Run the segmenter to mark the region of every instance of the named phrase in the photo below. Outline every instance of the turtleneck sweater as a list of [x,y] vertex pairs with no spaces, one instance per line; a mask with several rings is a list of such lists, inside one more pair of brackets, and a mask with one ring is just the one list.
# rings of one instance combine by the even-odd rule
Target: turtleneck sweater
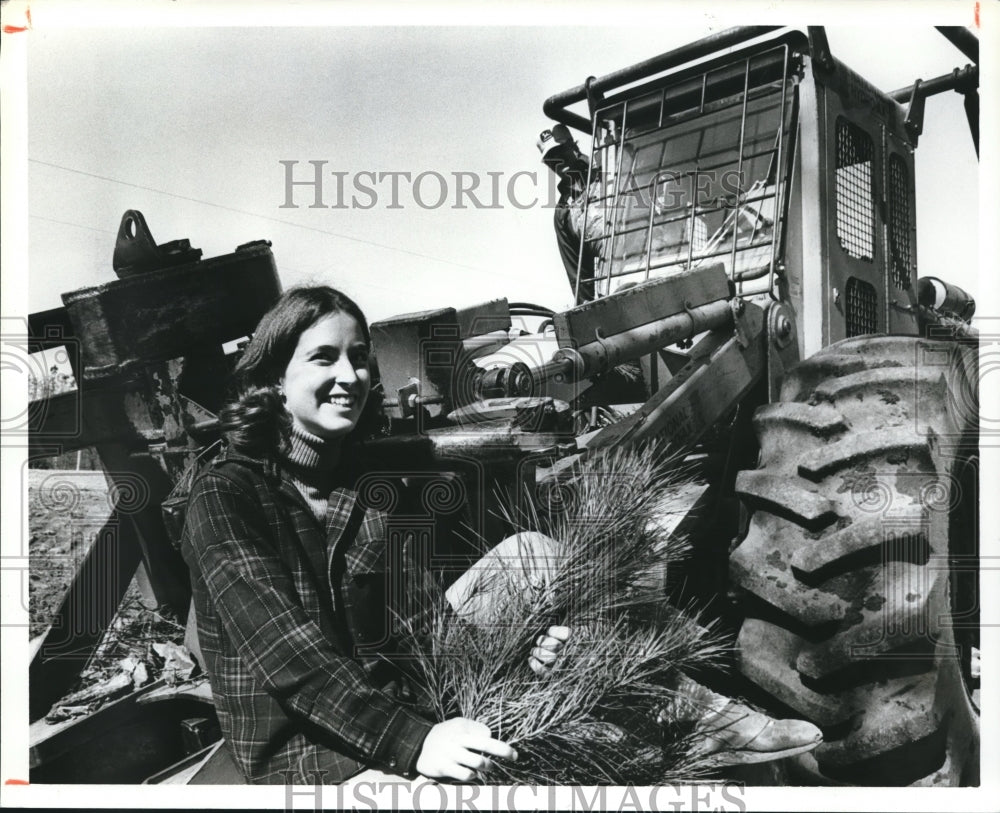
[[290,446],[283,456],[283,463],[294,484],[303,496],[317,519],[321,524],[325,523],[329,495],[337,481],[337,467],[340,457],[340,443],[332,444],[328,441],[293,425],[290,437]]

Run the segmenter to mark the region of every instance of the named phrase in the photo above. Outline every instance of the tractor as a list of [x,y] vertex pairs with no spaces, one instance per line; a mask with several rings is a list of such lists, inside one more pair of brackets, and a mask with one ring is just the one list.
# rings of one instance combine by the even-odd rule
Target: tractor
[[[562,213],[571,224],[559,244],[577,304],[564,312],[503,300],[392,317],[371,325],[386,424],[366,445],[372,457],[421,495],[399,527],[425,534],[431,568],[453,579],[482,549],[435,549],[435,515],[453,514],[485,540],[501,538],[505,520],[496,501],[556,503],[578,459],[654,441],[701,478],[680,523],[694,550],[673,600],[695,600],[733,631],[737,655],[719,686],[778,716],[806,718],[824,729],[824,744],[794,764],[742,777],[747,781],[796,784],[957,786],[978,784],[978,351],[971,296],[946,280],[917,276],[914,158],[928,95],[961,92],[978,154],[978,68],[974,65],[886,94],[832,55],[823,29],[755,27],[725,31],[557,94],[542,108],[554,124],[542,140],[569,149],[573,129],[590,140]],[[114,250],[117,281],[63,295],[65,307],[31,316],[32,343],[72,346],[79,393],[54,396],[37,413],[30,441],[35,455],[93,445],[120,493],[142,482],[142,499],[115,509],[113,534],[99,535],[31,665],[32,781],[227,781],[209,699],[180,689],[135,692],[53,732],[41,718],[77,681],[87,655],[98,646],[132,571],[139,567],[150,601],[186,615],[190,589],[174,544],[188,473],[219,435],[220,386],[246,337],[282,290],[267,243],[258,241],[208,261],[185,240],[157,246],[139,212],[129,211]],[[979,42],[964,29],[940,29],[974,63]]]

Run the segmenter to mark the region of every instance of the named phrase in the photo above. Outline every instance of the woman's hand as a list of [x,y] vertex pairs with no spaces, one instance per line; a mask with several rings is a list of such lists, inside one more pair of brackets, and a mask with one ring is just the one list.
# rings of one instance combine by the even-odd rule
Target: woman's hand
[[541,676],[547,675],[558,658],[561,651],[570,634],[570,628],[563,626],[551,626],[544,635],[539,636],[528,660],[529,665],[534,672]]
[[477,771],[482,771],[490,765],[488,755],[512,761],[517,759],[517,754],[511,746],[492,737],[490,730],[485,724],[465,718],[458,717],[436,724],[427,735],[415,766],[418,773],[430,778],[468,782],[474,779]]

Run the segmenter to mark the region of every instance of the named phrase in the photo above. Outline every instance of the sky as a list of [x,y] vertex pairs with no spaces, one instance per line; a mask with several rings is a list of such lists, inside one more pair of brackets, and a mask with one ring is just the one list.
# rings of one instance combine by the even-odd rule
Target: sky
[[[119,27],[42,27],[30,32],[27,48],[28,266],[27,306],[32,312],[60,305],[59,293],[112,280],[111,258],[118,225],[126,208],[142,210],[157,243],[187,237],[210,258],[256,238],[271,240],[283,286],[322,281],[352,294],[371,319],[435,307],[468,305],[502,296],[561,309],[572,303],[552,231],[551,188],[534,143],[547,122],[541,111],[545,97],[747,19],[723,20],[661,4],[634,15],[617,14],[616,25],[534,26],[341,26],[317,28]],[[977,293],[978,169],[958,94],[929,99],[924,133],[917,154],[919,272],[947,277]],[[828,28],[832,52],[886,91],[966,65],[966,58],[927,25],[912,20],[887,27],[875,13],[852,26]],[[297,181],[314,177],[311,161],[324,161],[323,172],[346,172],[345,203],[351,204],[351,180],[361,172],[425,174],[414,197],[402,179],[397,208],[390,208],[391,176],[375,185],[380,199],[370,208],[317,209],[310,188],[296,187],[286,209],[286,164]],[[479,200],[490,204],[489,173],[500,179],[500,207],[455,209],[456,172],[482,177]],[[338,200],[334,177],[327,174],[323,201],[328,207]],[[447,200],[438,207],[440,178],[447,180]]]

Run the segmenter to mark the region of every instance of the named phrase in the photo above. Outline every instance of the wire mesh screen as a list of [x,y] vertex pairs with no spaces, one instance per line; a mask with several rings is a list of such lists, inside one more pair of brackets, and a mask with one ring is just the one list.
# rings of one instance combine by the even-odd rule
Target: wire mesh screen
[[876,290],[872,285],[855,277],[850,277],[847,282],[845,291],[846,301],[846,334],[847,338],[878,332],[878,303]]
[[589,182],[578,228],[595,260],[593,278],[596,296],[608,295],[624,285],[702,265],[722,262],[730,276],[739,281],[768,278],[762,286],[770,286],[783,219],[782,204],[789,171],[787,136],[791,126],[792,92],[789,88],[787,47],[781,46],[619,101],[597,111]]
[[896,287],[904,290],[910,287],[910,267],[912,262],[911,243],[912,222],[911,218],[908,174],[904,160],[898,154],[892,154],[889,159],[889,245],[891,258],[890,275],[893,283]]
[[874,255],[874,216],[872,186],[873,144],[871,137],[862,129],[842,118],[838,118],[836,128],[836,232],[842,247],[852,257],[872,262]]

